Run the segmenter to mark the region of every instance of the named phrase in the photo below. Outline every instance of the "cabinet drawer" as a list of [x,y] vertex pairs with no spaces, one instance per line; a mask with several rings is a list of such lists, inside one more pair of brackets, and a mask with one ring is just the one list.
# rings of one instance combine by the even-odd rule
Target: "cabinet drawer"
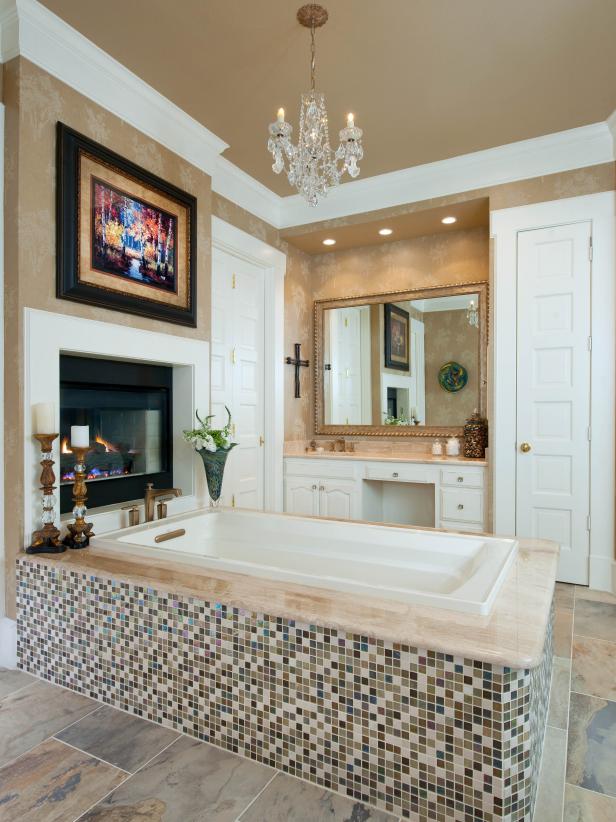
[[453,468],[441,469],[441,481],[442,485],[459,487],[478,488],[483,488],[484,484],[484,471],[481,469]]
[[352,460],[336,459],[306,458],[308,459],[286,457],[284,461],[285,475],[289,476],[313,477],[318,478],[327,477],[354,480],[356,476],[356,463]]
[[481,533],[484,529],[482,524],[478,523],[460,522],[446,520],[442,520],[439,527],[449,531],[460,532]]
[[441,491],[441,520],[471,521],[483,525],[484,516],[483,511],[483,490],[444,488]]
[[365,479],[405,482],[428,483],[436,483],[437,477],[437,473],[428,466],[420,464],[383,463],[367,462],[365,470]]

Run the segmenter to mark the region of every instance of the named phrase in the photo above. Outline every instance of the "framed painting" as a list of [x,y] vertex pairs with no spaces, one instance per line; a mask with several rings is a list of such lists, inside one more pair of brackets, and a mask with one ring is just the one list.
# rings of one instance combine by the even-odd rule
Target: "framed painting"
[[410,367],[409,332],[409,312],[392,303],[384,303],[384,367],[405,371],[409,371]]
[[190,326],[196,326],[196,198],[62,124],[57,124],[57,297]]

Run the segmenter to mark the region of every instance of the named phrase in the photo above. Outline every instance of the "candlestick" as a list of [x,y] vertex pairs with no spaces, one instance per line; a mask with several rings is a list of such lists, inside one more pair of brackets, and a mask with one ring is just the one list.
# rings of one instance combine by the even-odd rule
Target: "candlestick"
[[[85,447],[77,446],[71,440],[71,449],[75,456],[75,479],[73,487],[73,496],[74,506],[72,511],[76,522],[68,524],[68,533],[63,542],[68,548],[79,549],[89,546],[90,537],[94,535],[92,531],[93,524],[85,521],[87,510],[85,503],[87,496],[87,491],[85,479],[86,473],[85,456],[89,450],[89,444]],[[84,428],[88,431],[88,426],[73,426],[71,431],[76,428]]]
[[45,402],[32,405],[33,425],[33,433],[38,434],[50,434],[57,429],[56,418],[56,407],[54,403],[50,402]]
[[53,493],[55,489],[55,475],[52,467],[54,463],[52,456],[52,444],[59,434],[34,434],[40,444],[42,457],[41,463],[42,469],[40,480],[43,496],[42,500],[43,504],[42,521],[43,527],[32,534],[32,543],[26,550],[27,554],[50,553],[60,553],[66,550],[60,539],[60,531],[55,526],[55,497]]
[[70,445],[76,447],[89,449],[90,442],[89,439],[89,426],[82,426],[72,425],[71,430]]

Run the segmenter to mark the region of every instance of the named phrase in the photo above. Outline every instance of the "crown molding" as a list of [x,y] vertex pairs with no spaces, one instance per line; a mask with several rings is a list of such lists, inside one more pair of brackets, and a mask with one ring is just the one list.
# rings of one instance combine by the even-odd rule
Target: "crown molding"
[[0,61],[4,62],[21,55],[211,176],[213,190],[276,228],[288,228],[429,199],[603,163],[614,160],[616,137],[616,111],[608,121],[346,183],[331,192],[315,210],[298,195],[281,197],[221,155],[229,145],[54,14],[35,0],[0,0]]
[[608,123],[601,122],[581,127],[488,149],[435,162],[342,184],[319,203],[318,211],[311,207],[298,195],[283,198],[282,223],[281,228],[285,228],[367,212],[522,180],[604,163],[614,160],[615,153],[614,144]]

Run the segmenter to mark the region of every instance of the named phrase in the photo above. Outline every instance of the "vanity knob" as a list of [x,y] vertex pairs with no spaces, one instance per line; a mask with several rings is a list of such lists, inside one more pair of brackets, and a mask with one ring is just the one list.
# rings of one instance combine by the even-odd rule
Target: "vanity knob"
[[315,484],[312,485],[312,490],[317,490],[317,485]]
[[520,446],[520,450],[524,453],[527,453],[531,451],[531,445],[527,442],[522,442]]
[[462,510],[464,509],[464,505],[462,504],[458,504],[457,508],[459,509],[457,510]]
[[326,490],[325,489],[323,485],[321,485],[320,487],[319,485],[319,490],[322,491]]
[[399,476],[398,472],[393,472],[392,475],[392,477],[397,478]]
[[462,476],[458,476],[457,479],[458,482],[461,483],[465,480],[464,479]]

